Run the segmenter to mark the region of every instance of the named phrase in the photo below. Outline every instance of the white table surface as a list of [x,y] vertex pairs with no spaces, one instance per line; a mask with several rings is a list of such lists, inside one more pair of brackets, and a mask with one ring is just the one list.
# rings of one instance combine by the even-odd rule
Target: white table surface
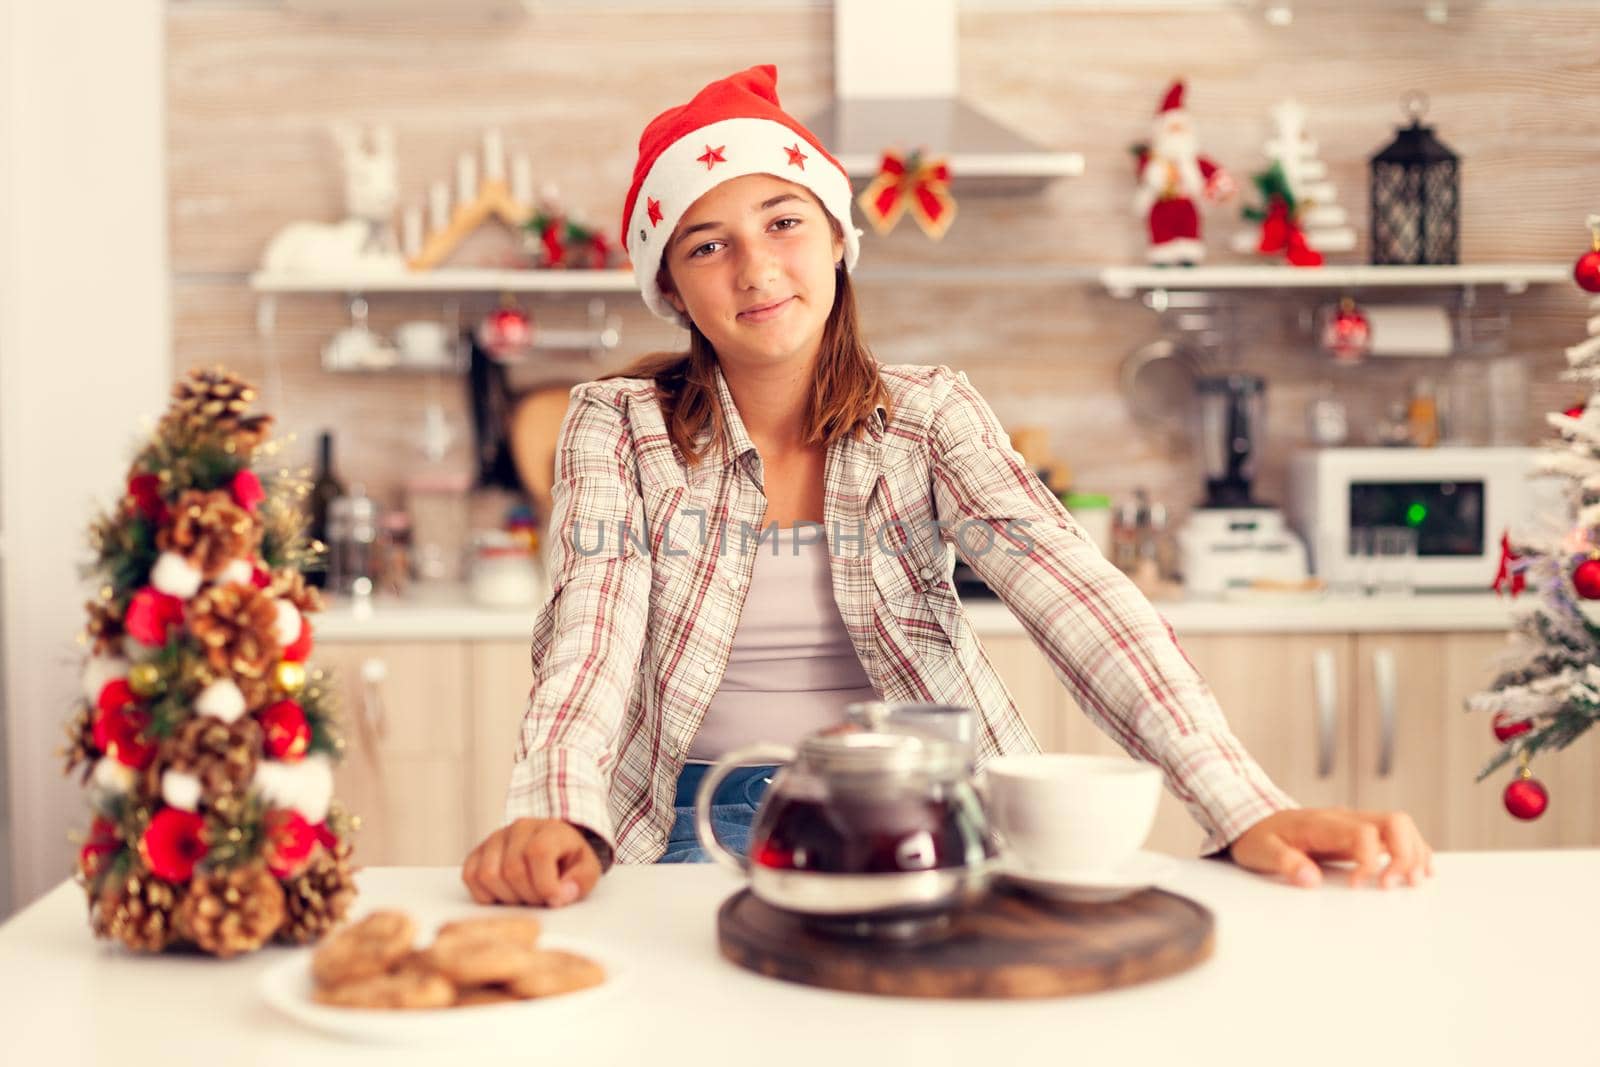
[[[1352,890],[1329,881],[1320,890],[1299,890],[1215,861],[1187,860],[1166,886],[1210,906],[1217,918],[1216,954],[1199,968],[1159,982],[1087,996],[1033,1001],[936,1001],[841,994],[763,978],[726,963],[717,952],[713,923],[718,902],[739,886],[733,875],[708,865],[615,868],[584,903],[541,914],[549,931],[616,952],[632,970],[630,983],[552,1026],[531,1027],[523,1047],[395,1048],[324,1036],[276,1014],[256,991],[259,974],[298,949],[273,948],[228,962],[193,956],[140,957],[90,937],[81,890],[66,882],[0,928],[0,978],[6,1046],[0,1061],[13,1064],[243,1064],[398,1063],[731,1064],[1007,1065],[1024,1063],[1338,1065],[1342,1067],[1596,1063],[1594,962],[1600,958],[1600,850],[1439,854],[1436,878],[1418,888]],[[424,922],[476,911],[453,868],[388,868],[362,871],[356,912],[387,905],[405,908]]]

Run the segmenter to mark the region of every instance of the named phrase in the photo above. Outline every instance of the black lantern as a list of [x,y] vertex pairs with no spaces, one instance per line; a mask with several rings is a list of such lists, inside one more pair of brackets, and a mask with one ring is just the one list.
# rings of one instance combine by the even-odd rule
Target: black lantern
[[1371,218],[1370,262],[1380,265],[1437,265],[1458,263],[1459,209],[1459,157],[1435,136],[1431,127],[1420,124],[1427,105],[1426,96],[1414,92],[1407,97],[1402,110],[1411,118],[1410,126],[1397,129],[1394,141],[1370,158]]

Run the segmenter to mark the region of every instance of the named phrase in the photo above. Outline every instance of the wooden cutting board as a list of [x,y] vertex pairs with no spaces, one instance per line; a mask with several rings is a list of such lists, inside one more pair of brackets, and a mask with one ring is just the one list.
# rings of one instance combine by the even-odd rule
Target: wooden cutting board
[[1077,904],[1050,901],[999,884],[976,903],[955,912],[945,929],[904,941],[864,940],[820,931],[800,917],[765,904],[746,889],[725,900],[717,915],[721,954],[739,966],[777,979],[842,991],[928,998],[1037,998],[1095,992],[1153,980],[1189,969],[1209,958],[1213,950],[1214,922],[1211,911],[1189,898],[1154,888],[1111,903]]

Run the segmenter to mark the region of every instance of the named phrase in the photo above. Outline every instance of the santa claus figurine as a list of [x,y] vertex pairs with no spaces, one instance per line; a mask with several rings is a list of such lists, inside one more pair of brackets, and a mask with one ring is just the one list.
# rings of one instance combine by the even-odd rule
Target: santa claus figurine
[[1147,215],[1150,241],[1147,253],[1148,262],[1158,265],[1195,265],[1204,259],[1204,248],[1200,240],[1200,222],[1196,201],[1201,195],[1214,202],[1231,196],[1236,188],[1227,172],[1198,152],[1197,137],[1191,118],[1183,104],[1184,84],[1180,79],[1171,85],[1155,118],[1151,145],[1137,147],[1139,188],[1135,198],[1135,212]]

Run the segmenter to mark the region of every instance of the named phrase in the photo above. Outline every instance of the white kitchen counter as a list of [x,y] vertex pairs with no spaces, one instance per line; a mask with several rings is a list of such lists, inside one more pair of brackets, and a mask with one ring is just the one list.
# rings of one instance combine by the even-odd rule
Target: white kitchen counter
[[[1486,593],[1400,597],[1327,597],[1316,599],[1262,599],[1234,601],[1162,601],[1155,604],[1179,634],[1258,633],[1497,631],[1509,628],[1514,601]],[[469,600],[464,586],[419,586],[406,598],[381,597],[374,600],[371,615],[357,616],[346,598],[331,598],[328,611],[313,619],[319,639],[339,641],[422,640],[521,640],[529,638],[540,604],[498,609],[480,607]],[[1022,634],[1022,625],[999,600],[970,598],[964,602],[974,629],[980,635]],[[1526,595],[1514,603],[1530,602]]]
[[[1334,883],[1304,891],[1214,861],[1186,860],[1166,886],[1211,907],[1217,918],[1215,955],[1196,969],[1155,983],[1086,996],[1034,1001],[934,1001],[844,994],[789,984],[745,972],[719,957],[713,932],[716,907],[739,883],[712,865],[616,868],[581,904],[541,914],[549,931],[609,953],[632,973],[614,994],[545,1024],[531,1024],[520,1047],[394,1048],[329,1038],[278,1015],[257,993],[259,975],[299,949],[275,948],[227,962],[194,956],[141,957],[90,937],[81,890],[66,882],[0,928],[0,970],[9,1063],[68,1065],[288,1064],[525,1063],[676,1065],[899,1064],[1145,1064],[1442,1065],[1595,1063],[1591,970],[1600,948],[1592,894],[1600,881],[1600,850],[1439,854],[1436,878],[1418,888],[1353,891]],[[476,911],[453,869],[392,868],[363,871],[357,910],[402,906],[425,923]]]

